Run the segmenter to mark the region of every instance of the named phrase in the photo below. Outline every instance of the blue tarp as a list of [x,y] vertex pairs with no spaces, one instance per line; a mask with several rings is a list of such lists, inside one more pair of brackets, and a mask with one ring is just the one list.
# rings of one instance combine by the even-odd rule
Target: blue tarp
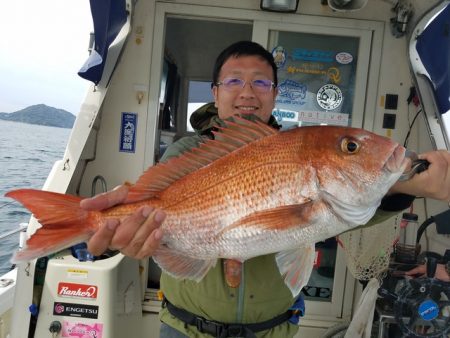
[[420,57],[421,61],[428,73],[434,88],[434,92],[437,106],[440,114],[444,114],[450,110],[450,3],[434,19],[417,38],[416,49]]
[[94,48],[89,57],[78,73],[79,76],[83,78],[98,84],[101,80],[108,52],[108,48],[117,36],[123,26],[126,22],[127,18],[126,4],[125,0],[90,0],[90,4],[93,21],[95,40]]

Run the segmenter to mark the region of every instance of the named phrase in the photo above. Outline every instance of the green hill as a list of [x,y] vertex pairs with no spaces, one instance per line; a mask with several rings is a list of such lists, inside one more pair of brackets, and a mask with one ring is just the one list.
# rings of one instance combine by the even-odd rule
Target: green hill
[[75,120],[75,116],[69,112],[65,110],[52,107],[48,106],[44,104],[37,104],[39,105],[34,105],[15,112],[9,113],[0,113],[0,119],[4,120],[34,124],[57,127],[66,128],[72,128]]

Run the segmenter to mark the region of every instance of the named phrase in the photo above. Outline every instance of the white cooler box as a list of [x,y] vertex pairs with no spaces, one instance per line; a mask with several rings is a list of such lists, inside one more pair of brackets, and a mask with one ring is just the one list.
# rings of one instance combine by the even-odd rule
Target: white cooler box
[[142,337],[142,317],[141,290],[139,272],[139,262],[119,254],[112,257],[92,262],[80,262],[67,251],[67,254],[52,258],[48,262],[39,310],[35,337],[85,337],[108,338],[137,338]]

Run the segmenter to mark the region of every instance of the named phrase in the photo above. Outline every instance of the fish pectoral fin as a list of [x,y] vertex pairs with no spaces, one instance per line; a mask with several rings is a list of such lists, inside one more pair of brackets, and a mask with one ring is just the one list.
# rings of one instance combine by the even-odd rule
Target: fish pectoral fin
[[307,283],[310,277],[313,268],[315,255],[315,246],[313,243],[311,246],[293,250],[289,250],[277,253],[275,258],[281,275],[284,276],[285,283],[295,297],[299,294],[301,290]]
[[283,206],[262,211],[255,212],[241,219],[222,230],[222,233],[235,228],[258,228],[272,230],[283,230],[295,227],[300,227],[309,224],[313,214],[316,204],[311,201],[302,204],[298,204]]
[[160,247],[153,256],[153,260],[159,265],[159,267],[170,275],[178,279],[190,279],[198,282],[206,275],[210,268],[214,267],[218,259],[203,260],[190,257],[183,253],[175,251],[166,247]]

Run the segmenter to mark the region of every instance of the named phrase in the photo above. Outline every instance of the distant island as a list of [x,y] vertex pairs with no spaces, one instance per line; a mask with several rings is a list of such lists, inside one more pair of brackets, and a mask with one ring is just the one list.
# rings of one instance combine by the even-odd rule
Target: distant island
[[18,122],[48,126],[58,127],[63,128],[72,128],[76,117],[68,111],[48,106],[44,104],[36,104],[38,105],[33,105],[18,111],[10,113],[0,113],[0,120],[4,120]]

